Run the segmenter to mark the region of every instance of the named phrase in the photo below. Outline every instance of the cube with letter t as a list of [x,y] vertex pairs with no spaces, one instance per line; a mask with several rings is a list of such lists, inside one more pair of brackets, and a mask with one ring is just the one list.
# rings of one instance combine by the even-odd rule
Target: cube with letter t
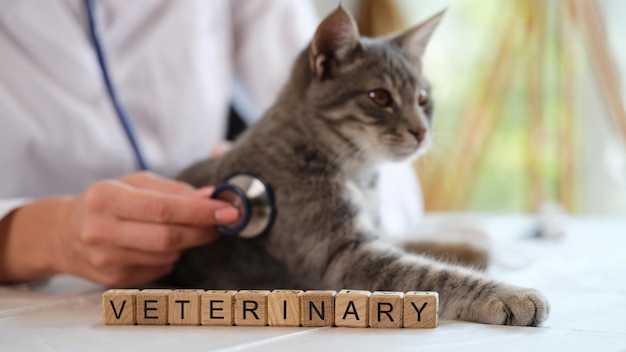
[[201,290],[173,290],[168,297],[168,323],[171,325],[200,325],[200,295],[205,291]]

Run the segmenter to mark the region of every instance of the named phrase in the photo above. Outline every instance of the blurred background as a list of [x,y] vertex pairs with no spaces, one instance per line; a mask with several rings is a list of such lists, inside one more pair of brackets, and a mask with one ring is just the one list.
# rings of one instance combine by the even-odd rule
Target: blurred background
[[[546,208],[561,209],[574,214],[626,216],[626,126],[625,99],[626,41],[622,39],[626,30],[626,1],[619,0],[362,0],[341,1],[357,18],[362,35],[373,36],[382,35],[414,25],[447,7],[446,16],[427,49],[424,65],[425,74],[434,86],[435,111],[434,130],[435,143],[429,154],[416,163],[427,211],[536,212]],[[337,7],[336,0],[313,0],[322,17]]]

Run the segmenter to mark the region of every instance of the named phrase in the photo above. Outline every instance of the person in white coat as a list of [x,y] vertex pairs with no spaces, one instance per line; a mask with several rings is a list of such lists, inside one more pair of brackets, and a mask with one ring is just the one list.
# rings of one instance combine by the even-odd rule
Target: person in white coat
[[[212,242],[217,236],[212,225],[227,224],[237,219],[239,213],[227,204],[207,199],[211,188],[197,189],[170,179],[184,167],[206,156],[226,135],[228,110],[231,102],[247,123],[252,124],[273,101],[289,74],[291,62],[312,37],[317,18],[309,2],[286,0],[155,0],[149,1],[99,0],[0,0],[0,283],[23,282],[62,273],[74,274],[108,286],[130,286],[146,283],[168,273],[184,249]],[[131,132],[124,128],[124,123],[104,82],[109,77],[121,109],[127,112]],[[105,64],[101,66],[96,50],[99,44]],[[95,41],[91,34],[89,14],[94,20]],[[152,172],[137,171],[144,161]],[[413,205],[402,211],[415,213]],[[139,154],[132,148],[135,140]]]

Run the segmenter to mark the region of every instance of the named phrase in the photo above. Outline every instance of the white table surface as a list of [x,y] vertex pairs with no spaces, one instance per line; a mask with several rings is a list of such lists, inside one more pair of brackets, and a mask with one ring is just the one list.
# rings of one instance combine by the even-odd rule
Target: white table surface
[[48,284],[37,288],[22,286],[0,287],[0,351],[122,351],[153,350],[184,351],[188,350],[221,351],[377,351],[409,350],[436,351],[442,350],[485,351],[626,351],[626,219],[579,218],[570,220],[567,234],[562,240],[530,239],[525,236],[532,230],[533,222],[529,217],[498,216],[484,217],[480,218],[493,240],[494,262],[489,273],[499,279],[515,284],[537,288],[547,296],[551,304],[551,316],[540,328],[491,326],[481,324],[442,320],[436,329],[275,328],[271,327],[200,327],[148,326],[104,326],[101,314],[101,294],[104,288],[76,278],[65,276],[56,277]]

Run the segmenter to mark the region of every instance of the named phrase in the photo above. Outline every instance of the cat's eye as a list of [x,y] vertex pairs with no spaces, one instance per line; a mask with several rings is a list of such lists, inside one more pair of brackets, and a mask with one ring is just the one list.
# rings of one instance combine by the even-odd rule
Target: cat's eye
[[391,106],[392,102],[391,94],[387,90],[383,89],[374,89],[376,90],[369,91],[368,94],[369,98],[377,105],[380,107],[387,107]]
[[418,95],[418,102],[420,106],[423,106],[427,104],[428,102],[428,93],[425,89],[421,89]]

